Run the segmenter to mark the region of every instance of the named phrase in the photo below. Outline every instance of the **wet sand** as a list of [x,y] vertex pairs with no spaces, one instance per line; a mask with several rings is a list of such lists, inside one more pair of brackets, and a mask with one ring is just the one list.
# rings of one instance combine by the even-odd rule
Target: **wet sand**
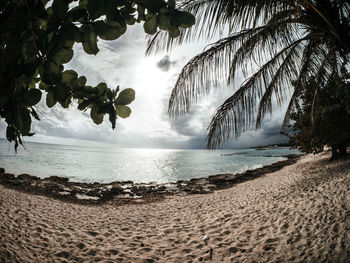
[[[350,159],[328,163],[329,154],[323,153],[317,156],[310,155],[304,156],[296,163],[256,179],[238,184],[231,188],[208,194],[184,196],[167,196],[163,201],[136,205],[115,206],[111,203],[94,206],[89,206],[65,202],[47,197],[20,192],[0,185],[0,262],[350,262]],[[209,240],[202,240],[206,235]]]

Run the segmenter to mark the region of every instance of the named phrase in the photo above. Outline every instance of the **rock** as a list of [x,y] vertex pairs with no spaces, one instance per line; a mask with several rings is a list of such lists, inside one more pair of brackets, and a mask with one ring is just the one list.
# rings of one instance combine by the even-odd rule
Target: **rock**
[[1,181],[4,179],[10,180],[8,179],[13,180],[15,179],[15,177],[13,174],[7,173],[2,173],[0,176],[0,178]]
[[0,174],[5,173],[5,169],[4,168],[0,168]]
[[37,180],[40,178],[33,176],[32,176],[28,174],[21,174],[16,177],[19,179],[25,181],[32,181]]
[[16,179],[14,175],[9,173],[4,173],[0,174],[0,180],[1,184],[6,185],[19,185],[19,183]]
[[69,181],[69,179],[65,177],[53,176],[49,176],[51,177],[45,178],[47,179],[54,182],[60,183],[64,183]]

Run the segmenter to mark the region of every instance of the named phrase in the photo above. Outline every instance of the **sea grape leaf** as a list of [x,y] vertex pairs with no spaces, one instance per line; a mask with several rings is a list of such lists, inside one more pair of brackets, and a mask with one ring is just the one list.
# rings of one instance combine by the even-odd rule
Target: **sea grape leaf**
[[24,136],[29,134],[31,126],[31,119],[29,111],[27,108],[25,108],[18,106],[17,109],[18,113],[19,129],[19,130],[23,136],[24,134]]
[[125,118],[129,117],[131,113],[131,109],[127,106],[123,105],[116,105],[116,107],[117,115],[121,117],[121,118]]
[[68,2],[64,0],[54,0],[52,4],[52,10],[55,16],[61,20],[63,20],[68,10]]
[[175,38],[179,36],[180,32],[178,28],[171,28],[173,29],[169,30],[169,36],[173,38]]
[[62,103],[69,97],[69,88],[66,86],[60,83],[56,85],[53,90],[53,94],[56,100]]
[[72,49],[73,48],[66,48],[60,47],[55,53],[52,58],[58,65],[68,63],[72,58],[74,53]]
[[103,122],[104,114],[98,114],[99,108],[95,105],[94,105],[91,110],[90,114],[91,118],[94,122],[96,124],[101,124]]
[[135,98],[135,91],[133,89],[129,88],[122,90],[119,94],[115,102],[115,105],[127,105],[131,103]]
[[180,26],[184,28],[188,28],[194,25],[195,23],[195,18],[191,13],[183,11],[180,11],[178,14],[178,18],[180,21]]
[[84,51],[89,54],[93,54],[96,55],[99,51],[98,47],[97,46],[97,36],[95,32],[91,27],[88,27],[85,29],[83,41],[82,43]]
[[27,106],[32,106],[37,104],[41,100],[42,92],[38,89],[29,89],[22,97],[22,102]]
[[67,70],[62,73],[62,80],[61,78],[62,83],[67,84],[65,85],[70,85],[70,84],[73,80],[77,79],[78,75],[74,70]]
[[[59,74],[60,70],[59,66],[55,63],[51,61],[46,61],[44,64],[43,70],[44,72],[43,71],[44,74],[39,73],[42,75],[48,74],[49,75],[55,75],[55,76]],[[40,71],[40,68],[39,69]]]
[[69,25],[64,25],[61,32],[61,37],[60,41],[61,45],[65,48],[72,48],[75,42],[79,40],[80,40],[80,38],[79,29],[73,24],[67,24]]
[[68,15],[71,19],[71,20],[75,22],[86,23],[88,15],[86,9],[85,10],[82,6],[78,6],[73,8],[69,11],[68,10],[67,17]]
[[105,84],[107,83],[100,83],[96,86],[97,90],[99,96],[104,96],[108,89],[107,85]]
[[170,30],[171,28],[171,16],[166,15],[168,14],[163,14],[161,12],[158,16],[158,18],[159,28],[165,30]]
[[47,91],[49,86],[42,80],[39,85],[39,89]]
[[166,6],[166,5],[165,1],[161,0],[142,0],[140,1],[143,6],[150,11],[155,13],[156,12],[161,8]]
[[8,125],[6,131],[6,136],[7,140],[11,142],[12,141],[16,139],[16,133],[12,126]]
[[63,108],[68,108],[71,102],[71,96],[68,96],[65,100],[60,102],[60,103]]
[[82,76],[77,79],[73,81],[72,81],[71,85],[73,90],[75,90],[80,89],[84,87],[86,83],[86,78],[83,76]]
[[157,31],[157,25],[158,27],[157,19],[157,15],[153,15],[150,19],[145,22],[143,28],[144,26],[144,31],[148,34],[155,34]]
[[114,22],[113,24],[108,22],[98,21],[97,21],[93,23],[93,26],[96,33],[101,39],[108,40],[114,40],[118,38],[125,33],[126,28],[124,28],[118,23]]
[[78,105],[78,109],[80,110],[84,110],[90,105],[90,101],[86,100],[81,101]]
[[53,107],[56,103],[57,101],[54,96],[53,91],[54,90],[49,90],[46,96],[46,103],[49,108]]

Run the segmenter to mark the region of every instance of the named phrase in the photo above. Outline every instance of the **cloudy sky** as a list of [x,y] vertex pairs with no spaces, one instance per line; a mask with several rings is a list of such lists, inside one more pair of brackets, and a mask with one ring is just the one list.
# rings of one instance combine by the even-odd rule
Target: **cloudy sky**
[[[115,41],[98,41],[100,52],[95,56],[88,55],[83,52],[80,44],[76,44],[74,59],[65,67],[75,69],[79,74],[87,77],[89,85],[96,85],[101,82],[106,82],[108,86],[114,88],[119,84],[121,89],[132,88],[136,91],[136,100],[131,104],[132,114],[128,119],[117,119],[117,128],[113,131],[107,117],[102,125],[95,125],[90,118],[88,112],[82,112],[76,109],[76,103],[68,109],[63,109],[58,103],[52,110],[46,107],[44,97],[38,109],[41,118],[40,122],[35,121],[32,125],[32,130],[37,135],[27,140],[52,143],[89,145],[100,144],[114,145],[118,147],[181,148],[205,148],[206,129],[216,109],[234,90],[230,88],[223,88],[215,91],[209,96],[202,99],[198,104],[193,105],[189,113],[174,120],[169,119],[167,112],[168,100],[173,86],[182,67],[195,55],[201,52],[208,43],[199,43],[187,44],[177,48],[167,54],[163,53],[145,58],[146,42],[142,26],[138,25],[129,27],[126,34]],[[276,109],[272,117],[267,117],[261,130],[245,132],[237,141],[233,141],[230,146],[235,148],[276,143],[287,140],[279,135],[284,111]],[[5,130],[6,126],[2,120],[0,126],[1,137],[5,137]]]

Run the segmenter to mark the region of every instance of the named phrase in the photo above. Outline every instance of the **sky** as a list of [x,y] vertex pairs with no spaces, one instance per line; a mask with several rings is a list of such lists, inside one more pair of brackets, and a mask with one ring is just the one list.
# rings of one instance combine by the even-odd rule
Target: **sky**
[[[99,40],[98,44],[100,51],[96,56],[84,53],[80,44],[75,44],[73,59],[66,65],[64,69],[73,69],[78,72],[79,76],[83,75],[87,77],[87,84],[94,86],[101,82],[106,82],[108,86],[114,88],[119,85],[121,89],[132,88],[136,91],[136,99],[130,106],[133,112],[128,119],[118,119],[116,129],[113,131],[106,115],[102,125],[97,125],[90,119],[89,112],[82,112],[77,109],[77,104],[73,103],[69,109],[64,109],[58,104],[50,109],[46,107],[44,95],[38,109],[41,121],[33,121],[31,132],[37,133],[32,137],[24,140],[29,141],[35,141],[49,143],[84,145],[108,145],[117,147],[140,148],[158,148],[203,149],[206,143],[207,128],[217,107],[221,105],[228,96],[233,95],[234,87],[221,87],[191,107],[189,113],[174,119],[170,119],[167,112],[168,102],[172,89],[183,66],[194,56],[200,53],[209,43],[199,42],[183,45],[174,49],[170,52],[145,57],[146,43],[145,34],[141,25],[129,26],[126,34],[114,41],[107,41]],[[242,148],[251,146],[273,144],[286,141],[286,137],[279,135],[285,107],[281,109],[274,109],[273,115],[266,117],[261,129],[244,133],[239,139],[232,142],[225,147],[232,148]],[[0,119],[0,137],[5,138],[6,123]]]

